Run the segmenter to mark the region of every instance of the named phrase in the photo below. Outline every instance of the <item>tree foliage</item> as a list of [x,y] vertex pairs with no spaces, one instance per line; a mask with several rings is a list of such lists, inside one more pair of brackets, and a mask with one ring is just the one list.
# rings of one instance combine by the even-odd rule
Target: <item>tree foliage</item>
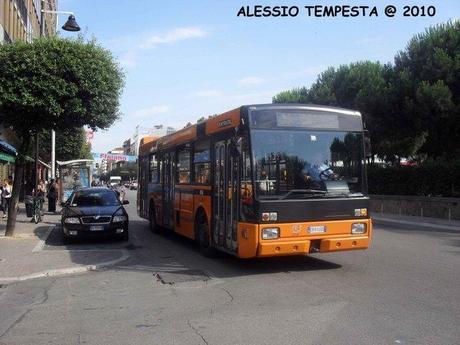
[[[65,128],[67,129],[60,130],[56,132],[55,146],[56,160],[65,161],[75,159],[92,159],[91,151],[91,147],[86,141],[86,134],[84,128]],[[51,130],[46,130],[40,133],[39,141],[40,145],[40,158],[46,161],[51,161]]]
[[119,116],[119,98],[123,83],[123,74],[109,51],[101,47],[94,41],[86,42],[82,39],[44,38],[28,43],[19,41],[0,46],[0,114],[0,121],[9,126],[18,134],[27,134],[32,130],[54,129],[61,130],[71,127],[89,126],[93,129],[110,127]]
[[304,87],[282,92],[272,98],[275,103],[290,103],[294,102],[327,105],[356,109],[361,111],[365,123],[372,137],[374,153],[387,160],[394,160],[400,157],[416,156],[421,157],[448,157],[452,158],[460,156],[460,145],[457,139],[460,128],[460,20],[432,27],[411,39],[406,48],[397,54],[393,64],[383,64],[368,61],[328,68],[318,76],[317,80],[308,88]]
[[15,177],[12,198],[12,206],[9,211],[6,235],[13,235],[16,217],[16,209],[24,166],[22,157],[29,151],[33,134],[55,129],[59,134],[70,128],[80,128],[86,125],[94,130],[108,128],[119,118],[119,99],[123,84],[123,74],[109,51],[101,47],[94,41],[87,42],[80,38],[75,40],[54,37],[38,39],[30,43],[19,41],[9,44],[0,45],[0,121],[14,132],[19,141],[18,148],[19,157],[15,166]]

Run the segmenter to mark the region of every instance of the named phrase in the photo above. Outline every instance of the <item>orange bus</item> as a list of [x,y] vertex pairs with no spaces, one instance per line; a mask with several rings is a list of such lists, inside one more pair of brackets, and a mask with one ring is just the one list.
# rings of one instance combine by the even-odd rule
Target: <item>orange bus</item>
[[370,244],[372,225],[368,212],[369,199],[366,195],[367,189],[365,161],[366,143],[361,115],[358,111],[322,106],[290,104],[268,104],[264,105],[245,105],[160,138],[143,138],[139,150],[138,214],[149,220],[151,230],[156,232],[168,229],[197,241],[204,255],[211,256],[218,250],[243,258],[292,255],[366,249]]

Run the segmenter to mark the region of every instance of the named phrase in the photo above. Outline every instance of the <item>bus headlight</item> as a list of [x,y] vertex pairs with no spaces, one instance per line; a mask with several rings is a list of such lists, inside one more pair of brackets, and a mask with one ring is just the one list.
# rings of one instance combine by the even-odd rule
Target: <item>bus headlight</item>
[[279,234],[280,230],[279,228],[266,228],[262,229],[262,239],[267,240],[271,239],[275,239],[279,238]]
[[353,223],[351,227],[351,233],[354,234],[362,234],[366,233],[367,229],[367,227],[365,223]]

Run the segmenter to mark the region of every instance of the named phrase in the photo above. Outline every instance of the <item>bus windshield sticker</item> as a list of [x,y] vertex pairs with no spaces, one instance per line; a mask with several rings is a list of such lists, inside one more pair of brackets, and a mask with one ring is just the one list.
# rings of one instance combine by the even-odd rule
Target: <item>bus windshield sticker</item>
[[286,113],[276,112],[276,118],[277,126],[282,127],[303,127],[312,128],[335,129],[339,129],[339,119],[338,115],[334,114],[324,114],[302,113],[296,113],[294,117],[292,112]]

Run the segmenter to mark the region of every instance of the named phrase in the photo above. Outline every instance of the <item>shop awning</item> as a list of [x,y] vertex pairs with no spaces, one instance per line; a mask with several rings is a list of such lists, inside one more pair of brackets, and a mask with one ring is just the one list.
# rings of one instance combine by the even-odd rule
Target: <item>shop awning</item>
[[9,162],[14,163],[15,161],[15,157],[10,155],[3,152],[0,152],[0,160]]
[[5,141],[1,139],[0,140],[0,148],[8,153],[10,153],[14,155],[16,155],[17,151],[15,147]]

